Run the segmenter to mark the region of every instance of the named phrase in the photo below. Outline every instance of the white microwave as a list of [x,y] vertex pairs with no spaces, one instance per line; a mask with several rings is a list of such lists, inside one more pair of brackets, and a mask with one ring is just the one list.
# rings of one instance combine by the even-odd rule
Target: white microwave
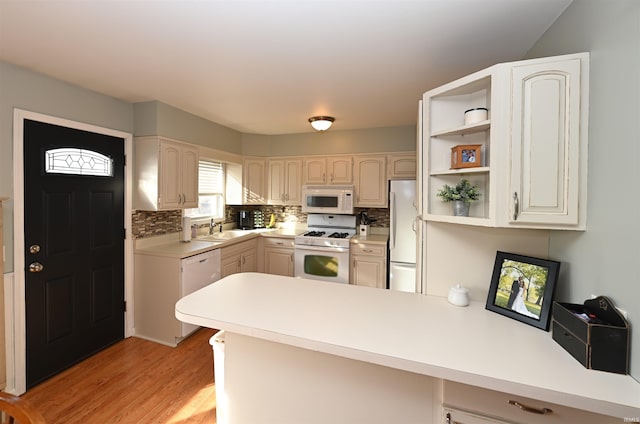
[[353,206],[354,186],[328,185],[319,186],[311,185],[306,185],[302,187],[302,213],[309,213],[349,214],[353,214]]

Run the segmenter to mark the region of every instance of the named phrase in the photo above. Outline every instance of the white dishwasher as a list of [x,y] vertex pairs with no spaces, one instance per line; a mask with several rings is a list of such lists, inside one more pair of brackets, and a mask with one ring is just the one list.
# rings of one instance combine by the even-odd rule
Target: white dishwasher
[[[220,279],[221,275],[220,258],[220,249],[216,249],[204,253],[182,259],[181,262],[181,298],[200,289]],[[183,322],[181,326],[181,336],[185,337],[200,327]]]

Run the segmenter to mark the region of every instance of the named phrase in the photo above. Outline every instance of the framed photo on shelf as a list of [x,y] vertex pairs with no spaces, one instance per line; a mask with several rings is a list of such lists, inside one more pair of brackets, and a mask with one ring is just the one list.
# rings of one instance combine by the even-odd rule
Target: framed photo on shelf
[[451,149],[451,169],[456,169],[476,167],[482,166],[482,158],[481,149],[482,145],[460,145],[456,146]]
[[551,315],[551,308],[560,266],[559,262],[498,251],[496,257],[490,287],[486,304],[486,309],[522,322],[547,331],[549,327]]

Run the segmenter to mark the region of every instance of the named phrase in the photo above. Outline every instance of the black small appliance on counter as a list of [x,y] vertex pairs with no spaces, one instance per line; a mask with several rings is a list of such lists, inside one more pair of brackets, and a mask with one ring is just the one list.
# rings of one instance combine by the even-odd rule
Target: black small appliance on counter
[[248,230],[261,228],[265,228],[263,212],[259,210],[241,210],[238,214],[237,226],[239,229]]

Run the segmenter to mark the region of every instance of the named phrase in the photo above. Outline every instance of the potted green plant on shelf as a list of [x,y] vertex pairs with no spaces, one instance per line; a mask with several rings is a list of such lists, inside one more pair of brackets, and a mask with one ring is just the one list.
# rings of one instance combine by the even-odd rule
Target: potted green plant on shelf
[[436,195],[441,198],[443,202],[453,202],[453,212],[454,216],[469,216],[469,210],[470,204],[478,199],[480,195],[479,188],[477,185],[472,185],[468,179],[463,179],[454,186],[450,186],[446,184],[438,191]]

